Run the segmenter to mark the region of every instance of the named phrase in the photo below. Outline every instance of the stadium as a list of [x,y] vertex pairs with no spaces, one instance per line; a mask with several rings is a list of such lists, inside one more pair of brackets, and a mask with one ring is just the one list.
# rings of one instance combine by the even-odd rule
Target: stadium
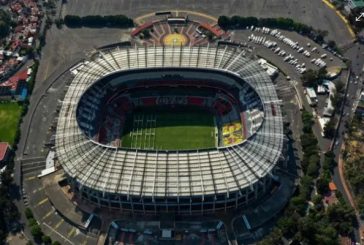
[[56,138],[56,155],[74,192],[81,199],[92,203],[98,207],[126,211],[134,213],[154,214],[168,212],[184,215],[224,212],[246,206],[257,201],[273,191],[276,167],[281,158],[284,138],[280,103],[271,79],[258,63],[237,47],[220,46],[208,47],[143,47],[127,48],[115,47],[98,51],[89,58],[72,69],[74,77],[66,93],[58,119]]

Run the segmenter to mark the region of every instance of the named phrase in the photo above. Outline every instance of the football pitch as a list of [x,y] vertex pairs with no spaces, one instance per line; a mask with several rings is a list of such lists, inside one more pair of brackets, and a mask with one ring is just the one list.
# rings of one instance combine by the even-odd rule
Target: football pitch
[[157,150],[182,150],[193,149],[210,148],[216,146],[216,135],[215,130],[214,115],[204,110],[200,110],[195,108],[183,109],[179,108],[176,110],[165,108],[144,108],[136,111],[131,116],[127,118],[126,124],[121,141],[122,147]]
[[10,143],[8,144],[13,144],[15,139],[17,129],[18,125],[18,122],[21,116],[22,106],[16,103],[1,103],[0,106],[0,141],[4,141]]

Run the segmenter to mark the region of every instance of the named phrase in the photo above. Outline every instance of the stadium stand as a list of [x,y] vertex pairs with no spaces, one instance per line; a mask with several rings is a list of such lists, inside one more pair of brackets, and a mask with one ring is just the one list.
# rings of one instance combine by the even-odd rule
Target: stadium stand
[[[64,98],[58,121],[56,139],[56,155],[65,172],[72,189],[79,197],[92,203],[96,206],[110,209],[125,210],[135,213],[157,213],[171,211],[185,215],[210,213],[230,209],[237,209],[256,201],[270,191],[277,163],[280,159],[283,145],[283,128],[281,112],[275,89],[268,75],[255,60],[245,57],[245,52],[227,47],[137,47],[132,49],[116,48],[93,57],[78,70]],[[228,88],[237,87],[236,95],[225,101],[230,102],[230,112],[224,107],[225,114],[221,119],[230,122],[237,121],[232,130],[243,138],[230,145],[208,149],[167,151],[157,150],[126,149],[118,147],[118,141],[107,145],[96,139],[95,134],[104,141],[117,136],[109,134],[107,129],[98,130],[106,116],[101,109],[112,91],[134,88],[138,81],[165,80],[165,75],[182,74],[184,78],[193,81],[196,77],[206,81],[213,78]],[[121,122],[108,125],[112,132],[123,124]],[[121,113],[113,108],[105,114]],[[168,84],[181,78],[166,80]],[[194,98],[192,103],[201,103]],[[233,98],[236,104],[232,106]]]

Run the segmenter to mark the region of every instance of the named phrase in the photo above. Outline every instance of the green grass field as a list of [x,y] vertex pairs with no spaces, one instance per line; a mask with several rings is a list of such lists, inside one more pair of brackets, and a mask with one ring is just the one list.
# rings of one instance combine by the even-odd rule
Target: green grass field
[[13,144],[17,129],[18,126],[18,122],[21,116],[22,107],[16,103],[1,103],[0,106],[0,141],[4,141]]
[[122,147],[127,147],[145,149],[153,149],[174,150],[178,149],[182,150],[189,149],[198,149],[215,147],[215,129],[214,116],[208,112],[194,108],[180,108],[176,110],[156,108],[148,109],[144,108],[141,110],[135,111],[127,120],[125,129],[122,138]]

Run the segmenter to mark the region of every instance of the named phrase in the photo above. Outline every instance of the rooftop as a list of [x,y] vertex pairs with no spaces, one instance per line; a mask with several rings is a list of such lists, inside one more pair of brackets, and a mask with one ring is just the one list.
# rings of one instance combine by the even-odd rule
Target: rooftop
[[364,0],[352,0],[350,1],[352,8],[359,8],[364,7]]
[[18,86],[18,82],[20,81],[24,81],[28,78],[27,69],[26,69],[22,71],[9,78],[8,80],[0,84],[0,86],[4,86],[9,87],[7,86],[11,87],[11,90],[16,90]]
[[9,144],[6,142],[0,142],[0,161],[3,161],[7,152],[9,148]]
[[[271,174],[281,154],[283,142],[283,127],[279,101],[273,83],[265,71],[254,61],[233,49],[202,47],[185,47],[179,48],[146,47],[133,49],[114,49],[95,56],[75,76],[64,99],[58,122],[56,138],[56,154],[64,169],[70,177],[76,178],[82,186],[107,193],[116,193],[128,195],[161,197],[168,196],[195,196],[214,195],[230,193],[252,186],[264,177]],[[255,133],[254,137],[250,137],[241,144],[203,151],[156,151],[128,150],[100,144],[89,138],[81,130],[76,119],[76,111],[80,96],[97,80],[118,70],[125,70],[156,67],[190,67],[217,70],[238,77],[246,82],[240,84],[242,93],[249,93],[250,85],[254,88],[264,104],[264,122]],[[95,96],[88,96],[85,102],[91,108],[96,108],[102,95],[98,93],[99,87],[94,86],[92,92]],[[92,127],[91,119],[85,118],[82,122],[85,127]],[[248,118],[257,117],[256,113],[249,111]],[[139,72],[138,77],[143,78],[147,73]],[[109,83],[117,85],[118,78]],[[250,119],[248,127],[256,124]],[[248,104],[254,109],[253,100]]]

